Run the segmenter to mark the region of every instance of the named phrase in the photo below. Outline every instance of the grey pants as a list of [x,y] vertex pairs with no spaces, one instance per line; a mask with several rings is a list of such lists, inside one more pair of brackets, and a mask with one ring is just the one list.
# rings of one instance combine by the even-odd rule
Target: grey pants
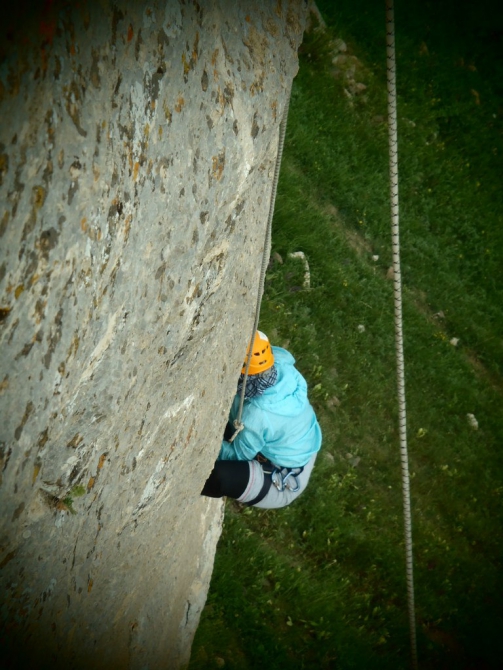
[[[266,496],[259,502],[253,506],[258,508],[269,509],[281,508],[288,505],[300,495],[305,489],[308,483],[312,470],[314,466],[317,454],[314,454],[308,462],[301,473],[296,478],[299,485],[298,490],[294,492],[287,488],[281,491],[272,483]],[[264,481],[264,472],[261,464],[257,460],[248,461],[249,469],[249,477],[248,484],[244,492],[237,500],[240,502],[245,503],[256,498],[262,488]]]

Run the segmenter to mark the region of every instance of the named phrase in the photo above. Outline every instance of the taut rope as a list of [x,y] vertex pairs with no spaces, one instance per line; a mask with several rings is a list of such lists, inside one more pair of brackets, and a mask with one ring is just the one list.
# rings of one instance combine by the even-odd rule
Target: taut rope
[[262,259],[258,292],[256,305],[254,322],[246,364],[243,383],[240,396],[240,402],[237,416],[234,422],[234,426],[236,430],[230,440],[231,443],[240,431],[245,427],[241,422],[247,381],[254,339],[258,326],[262,298],[263,296],[265,276],[270,255],[271,247],[271,239],[272,223],[278,183],[285,138],[290,97],[290,90],[288,94],[279,130],[279,135],[278,148],[272,187],[268,219],[266,229],[264,248]]
[[394,0],[386,0],[387,43],[387,81],[388,103],[389,153],[392,246],[393,256],[395,323],[395,338],[397,369],[397,390],[399,409],[399,430],[401,459],[406,561],[406,572],[412,663],[414,669],[418,668],[414,594],[412,531],[410,495],[410,487],[407,443],[405,386],[402,317],[402,293],[400,259],[399,224],[397,115],[396,94],[396,73],[394,27]]

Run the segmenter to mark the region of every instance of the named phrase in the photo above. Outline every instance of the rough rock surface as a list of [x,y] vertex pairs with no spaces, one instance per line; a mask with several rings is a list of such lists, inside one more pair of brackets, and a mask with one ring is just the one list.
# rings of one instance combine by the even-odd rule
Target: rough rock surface
[[37,3],[38,10],[5,19],[0,74],[0,404],[0,567],[2,660],[10,656],[25,667],[78,668],[177,668],[187,662],[193,636],[206,595],[221,524],[222,504],[198,495],[215,459],[252,323],[280,120],[296,67],[306,8],[301,0],[126,1]]

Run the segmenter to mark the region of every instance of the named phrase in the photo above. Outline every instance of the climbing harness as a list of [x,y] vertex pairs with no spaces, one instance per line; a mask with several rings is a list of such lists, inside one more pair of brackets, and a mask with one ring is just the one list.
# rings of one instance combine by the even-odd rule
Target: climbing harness
[[406,422],[406,408],[402,319],[402,294],[400,260],[399,225],[397,116],[396,93],[396,73],[394,23],[394,0],[386,0],[387,44],[387,74],[390,184],[391,220],[394,282],[395,338],[397,369],[397,390],[399,409],[399,427],[402,479],[405,545],[406,549],[406,572],[412,665],[415,670],[418,666],[414,596],[413,559],[410,490]]
[[244,504],[249,507],[253,506],[260,502],[265,498],[269,491],[272,484],[272,470],[266,469],[266,466],[262,465],[262,467],[264,474],[264,481],[261,489],[257,496]]
[[271,240],[272,222],[273,216],[282,157],[286,132],[287,121],[291,90],[289,90],[279,130],[278,148],[272,187],[269,211],[266,229],[264,248],[262,259],[257,299],[252,333],[249,342],[250,342],[240,397],[239,409],[234,424],[235,432],[232,436],[229,441],[233,442],[236,437],[243,429],[244,425],[241,421],[245,397],[246,385],[248,377],[252,352],[252,345],[258,326],[261,304],[264,288],[265,276],[270,255],[271,247]]
[[297,477],[303,472],[305,466],[299,467],[284,467],[276,465],[272,462],[260,452],[258,452],[254,459],[265,467],[270,467],[274,468],[270,471],[272,482],[279,491],[282,492],[287,489],[294,493],[298,491],[300,487]]
[[287,489],[293,493],[299,492],[300,484],[297,478],[303,471],[305,467],[296,467],[292,468],[277,466],[259,452],[256,456],[254,460],[256,460],[261,464],[264,475],[264,481],[260,491],[254,499],[245,503],[248,506],[252,506],[262,501],[268,493],[273,484],[280,493]]

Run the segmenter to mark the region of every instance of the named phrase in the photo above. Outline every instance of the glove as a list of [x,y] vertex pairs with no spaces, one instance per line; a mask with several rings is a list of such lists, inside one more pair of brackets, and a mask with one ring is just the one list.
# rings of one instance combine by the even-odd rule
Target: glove
[[232,437],[236,431],[236,430],[229,420],[224,431],[224,440],[228,442],[229,442]]

